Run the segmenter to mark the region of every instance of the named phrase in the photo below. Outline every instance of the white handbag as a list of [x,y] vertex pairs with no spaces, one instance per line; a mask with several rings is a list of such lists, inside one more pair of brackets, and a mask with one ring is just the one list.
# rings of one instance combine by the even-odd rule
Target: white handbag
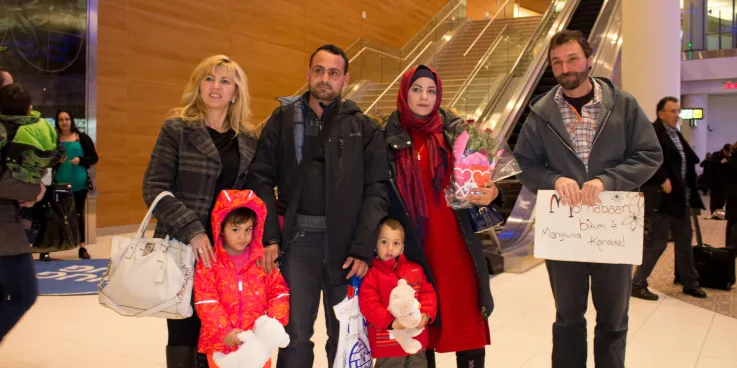
[[98,286],[100,304],[113,310],[123,316],[142,317],[155,317],[171,319],[182,319],[190,317],[194,312],[191,304],[194,276],[193,268],[195,259],[192,247],[168,237],[164,239],[145,238],[144,234],[149,223],[154,209],[160,200],[167,196],[174,196],[169,192],[162,192],[154,200],[134,237],[113,237],[112,242],[110,264]]

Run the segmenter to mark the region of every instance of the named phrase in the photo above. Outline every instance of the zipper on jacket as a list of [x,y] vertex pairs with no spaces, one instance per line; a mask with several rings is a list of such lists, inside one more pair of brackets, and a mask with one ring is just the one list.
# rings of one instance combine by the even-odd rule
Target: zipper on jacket
[[[565,147],[573,153],[574,153],[575,157],[577,157],[580,162],[583,163],[586,169],[587,175],[588,177],[588,167],[584,161],[580,158],[573,148],[570,147],[558,133],[554,130],[550,124],[547,125],[554,134],[561,142]],[[593,144],[592,142],[592,146],[593,148]]]
[[237,273],[238,287],[238,292],[239,290],[238,297],[238,327],[236,328],[242,328],[246,326],[243,326],[242,317],[242,297],[243,299],[242,290],[242,285],[241,272],[243,272],[243,270],[241,270],[241,271]]
[[607,123],[611,114],[611,110],[608,110],[604,120],[600,129],[599,130],[599,131],[594,138],[591,145],[591,149],[593,149],[593,147],[596,142],[603,131],[603,130]]

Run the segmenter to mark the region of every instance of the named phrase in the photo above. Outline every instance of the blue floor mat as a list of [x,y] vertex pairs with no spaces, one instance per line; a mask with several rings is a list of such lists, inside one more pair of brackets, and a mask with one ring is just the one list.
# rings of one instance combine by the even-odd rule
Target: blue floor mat
[[100,280],[107,268],[109,263],[109,259],[93,259],[89,260],[53,260],[49,262],[35,261],[36,274],[39,286],[39,295],[92,295],[98,293],[97,287]]

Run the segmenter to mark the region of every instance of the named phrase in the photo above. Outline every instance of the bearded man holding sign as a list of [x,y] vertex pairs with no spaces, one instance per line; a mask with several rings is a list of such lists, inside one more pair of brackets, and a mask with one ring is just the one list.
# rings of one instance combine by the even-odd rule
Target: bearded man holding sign
[[[632,95],[616,87],[611,81],[601,78],[588,78],[592,50],[583,34],[577,31],[562,31],[552,38],[549,51],[549,59],[559,85],[547,93],[532,100],[530,114],[523,126],[513,154],[524,172],[518,176],[523,185],[532,191],[555,189],[562,205],[596,207],[601,201],[599,195],[604,191],[635,191],[655,173],[663,159],[662,151],[649,120]],[[557,310],[553,331],[552,367],[586,367],[587,355],[587,334],[585,314],[588,302],[589,282],[597,314],[597,322],[594,348],[596,367],[624,367],[629,302],[632,280],[632,264],[626,264],[562,261],[547,259],[546,263]],[[567,241],[562,241],[559,246],[564,247]]]

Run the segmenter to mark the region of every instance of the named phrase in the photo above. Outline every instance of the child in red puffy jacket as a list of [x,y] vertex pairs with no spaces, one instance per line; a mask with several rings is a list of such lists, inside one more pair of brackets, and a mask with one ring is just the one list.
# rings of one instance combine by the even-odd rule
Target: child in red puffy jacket
[[404,246],[404,229],[398,219],[388,218],[381,223],[375,258],[359,289],[359,304],[361,312],[368,323],[368,334],[372,355],[376,360],[375,368],[390,367],[410,367],[414,368],[427,367],[425,351],[428,341],[427,328],[414,338],[422,344],[422,348],[418,353],[411,355],[404,351],[391,334],[392,330],[404,329],[388,310],[390,295],[400,279],[404,279],[415,291],[415,297],[419,302],[423,320],[417,328],[422,328],[434,320],[437,312],[437,298],[433,286],[428,282],[421,266],[407,260],[403,254]]
[[[207,354],[210,367],[217,367],[211,358],[215,352],[229,353],[235,351],[241,343],[236,334],[253,329],[256,319],[263,315],[267,315],[286,325],[288,321],[290,300],[288,286],[278,269],[268,274],[255,262],[263,256],[265,251],[262,244],[263,226],[267,213],[265,205],[252,191],[225,190],[220,193],[212,213],[213,244],[217,262],[212,263],[212,268],[206,268],[201,261],[197,263],[194,283],[196,312],[202,322],[198,347],[198,352]],[[271,367],[270,361],[264,367]]]

